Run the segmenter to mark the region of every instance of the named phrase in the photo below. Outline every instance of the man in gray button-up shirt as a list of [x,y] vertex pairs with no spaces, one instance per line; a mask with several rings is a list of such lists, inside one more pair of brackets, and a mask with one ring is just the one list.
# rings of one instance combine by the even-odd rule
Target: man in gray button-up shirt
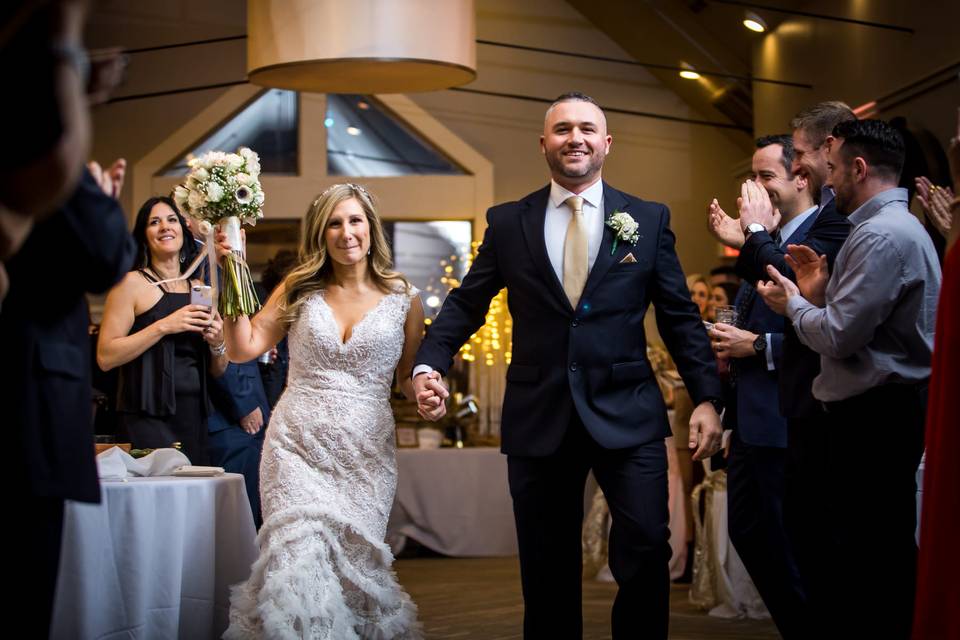
[[905,149],[899,134],[884,122],[868,120],[839,124],[828,141],[830,178],[839,212],[847,216],[853,228],[829,274],[826,260],[807,247],[791,246],[788,262],[797,275],[797,285],[769,266],[774,282],[757,287],[768,305],[789,318],[802,341],[821,355],[821,373],[813,383],[813,395],[825,404],[829,417],[828,451],[830,479],[836,489],[826,512],[833,526],[832,566],[845,566],[858,586],[849,600],[839,592],[830,600],[843,602],[850,629],[838,630],[838,637],[909,638],[916,562],[916,493],[915,474],[923,448],[923,426],[941,272],[934,246],[925,230],[907,209],[907,192],[897,187]]

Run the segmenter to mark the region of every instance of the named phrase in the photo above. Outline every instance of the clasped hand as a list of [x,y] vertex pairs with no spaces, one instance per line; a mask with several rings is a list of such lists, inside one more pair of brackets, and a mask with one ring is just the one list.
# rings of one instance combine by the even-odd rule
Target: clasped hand
[[413,382],[418,408],[418,414],[427,421],[436,421],[442,418],[446,413],[445,399],[450,395],[443,383],[440,373],[436,371],[418,374],[413,378]]

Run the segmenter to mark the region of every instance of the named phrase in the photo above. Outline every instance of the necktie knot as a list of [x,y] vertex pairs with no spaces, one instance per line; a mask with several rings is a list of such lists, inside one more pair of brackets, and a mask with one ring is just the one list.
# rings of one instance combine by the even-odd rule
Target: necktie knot
[[572,211],[574,215],[578,214],[582,214],[582,208],[584,199],[580,196],[571,196],[564,201]]

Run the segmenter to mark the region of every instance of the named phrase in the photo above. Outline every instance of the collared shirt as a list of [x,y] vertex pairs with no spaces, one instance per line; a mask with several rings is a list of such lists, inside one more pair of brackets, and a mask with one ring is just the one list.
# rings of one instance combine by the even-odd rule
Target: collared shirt
[[603,234],[603,181],[599,179],[580,194],[574,194],[552,180],[550,192],[546,208],[546,214],[544,226],[544,237],[549,260],[560,282],[563,283],[563,267],[564,245],[568,226],[573,214],[572,210],[565,202],[570,196],[577,195],[583,197],[582,212],[588,235],[588,269],[592,269],[598,254]]
[[[603,185],[602,180],[598,178],[596,182],[579,194],[572,193],[552,180],[546,210],[544,226],[544,238],[549,259],[559,281],[563,283],[563,266],[564,246],[567,229],[574,211],[565,202],[570,196],[579,195],[584,199],[581,209],[588,235],[588,269],[592,269],[599,251],[604,228]],[[413,368],[412,377],[432,371],[428,365],[418,364]]]
[[799,226],[803,224],[810,216],[820,211],[820,207],[816,205],[802,212],[788,222],[782,225],[780,231],[780,245],[784,246]]
[[822,186],[820,193],[820,201],[817,210],[817,214],[835,199],[835,194],[831,186]]
[[802,342],[821,354],[821,372],[813,383],[813,397],[825,402],[844,400],[883,384],[920,382],[929,378],[936,310],[941,280],[941,270],[933,244],[923,227],[907,208],[908,201],[906,189],[895,188],[876,194],[848,217],[853,229],[838,255],[825,292],[826,308],[818,308],[798,295],[789,299],[786,312]]

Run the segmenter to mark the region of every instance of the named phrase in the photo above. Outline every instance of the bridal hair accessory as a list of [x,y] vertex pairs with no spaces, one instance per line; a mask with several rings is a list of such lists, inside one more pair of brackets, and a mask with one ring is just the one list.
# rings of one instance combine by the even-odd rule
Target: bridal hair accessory
[[[222,296],[217,296],[217,278],[211,278],[212,298],[224,318],[236,318],[242,315],[251,315],[261,307],[252,284],[252,278],[244,257],[242,237],[240,231],[241,221],[252,226],[263,217],[262,208],[265,198],[259,179],[261,168],[258,154],[245,146],[234,153],[211,151],[189,161],[190,169],[184,183],[174,188],[173,197],[177,205],[199,223],[199,230],[205,239],[206,255],[211,265],[216,264],[215,225],[219,225],[226,234],[233,251],[224,259],[222,281]],[[188,278],[203,259],[202,254],[180,279]]]
[[355,183],[338,183],[330,186],[321,193],[316,199],[313,204],[314,207],[318,206],[319,202],[331,191],[336,188],[344,186],[349,188],[354,191],[359,193],[372,203],[374,199],[371,193],[366,190],[362,185]]

